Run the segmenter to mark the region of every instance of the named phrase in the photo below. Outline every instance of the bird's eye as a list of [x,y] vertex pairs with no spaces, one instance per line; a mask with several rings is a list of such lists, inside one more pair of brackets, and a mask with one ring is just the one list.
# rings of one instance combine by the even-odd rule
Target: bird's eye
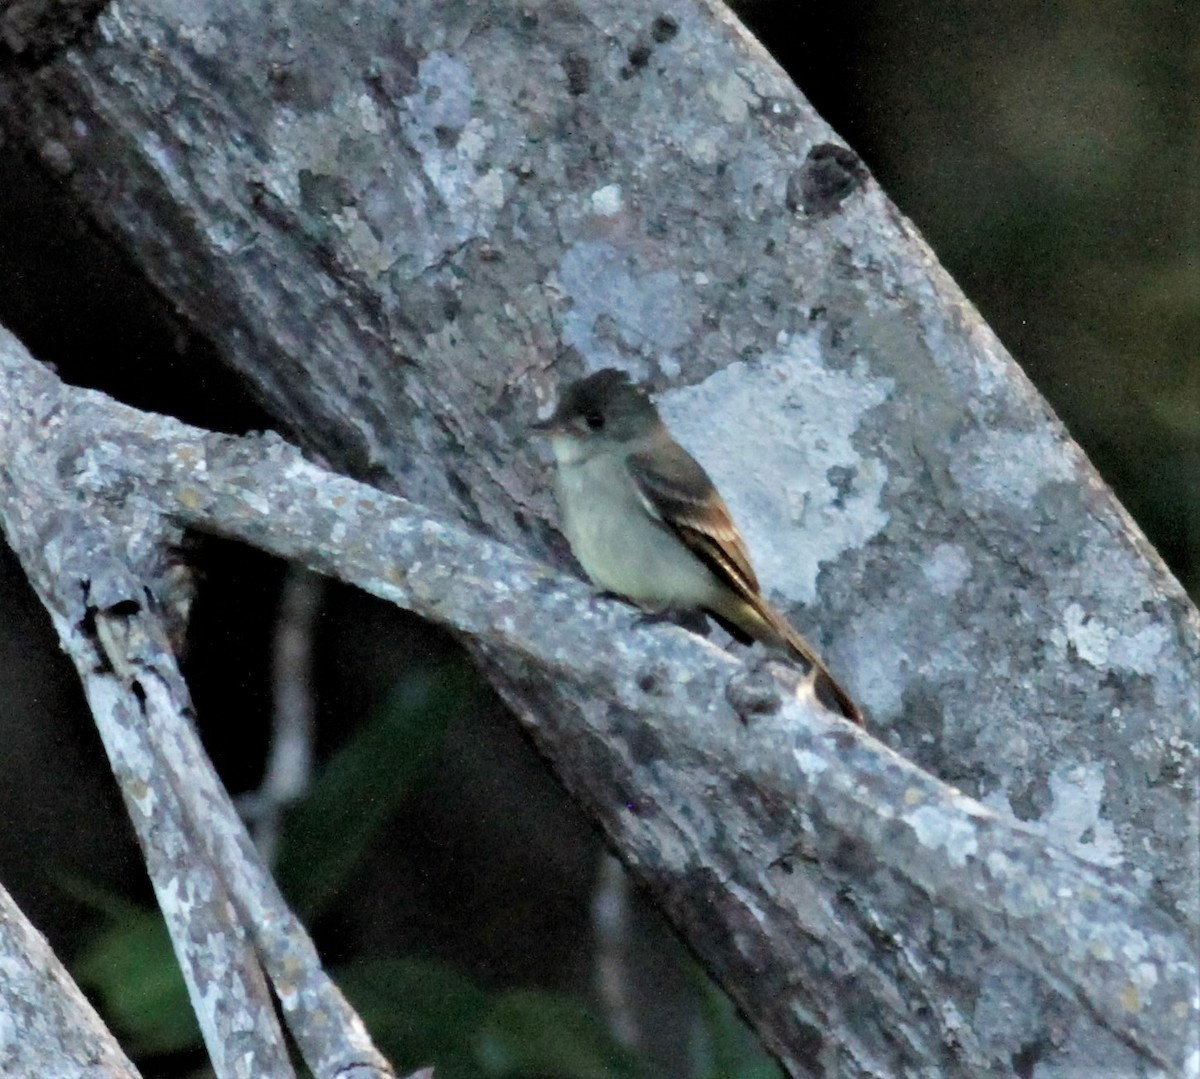
[[592,410],[584,414],[584,420],[590,430],[597,431],[604,427],[605,419],[601,412]]

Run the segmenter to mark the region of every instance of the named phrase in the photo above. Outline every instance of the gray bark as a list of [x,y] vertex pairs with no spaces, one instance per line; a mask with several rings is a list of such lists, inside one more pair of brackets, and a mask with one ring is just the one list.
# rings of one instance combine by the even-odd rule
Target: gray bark
[[44,937],[29,923],[6,890],[0,885],[0,1034],[0,1074],[15,1079],[37,1076],[47,1079],[137,1079],[139,1074],[52,951]]
[[[75,665],[129,811],[217,1077],[224,1079],[284,1078],[295,1075],[275,1012],[274,991],[307,1066],[320,1079],[376,1079],[394,1072],[374,1048],[361,1022],[325,973],[306,931],[286,905],[200,744],[191,720],[192,705],[172,648],[170,629],[161,612],[172,609],[175,590],[171,551],[181,534],[142,478],[126,491],[108,486],[115,473],[98,460],[102,475],[87,476],[87,453],[138,455],[137,425],[102,422],[87,394],[68,391],[0,327],[0,521],[6,536],[53,621],[64,649]],[[90,432],[79,424],[88,415],[102,423]],[[86,497],[93,478],[102,486]]]
[[[749,667],[681,628],[645,626],[622,604],[595,600],[583,584],[423,508],[319,468],[276,437],[232,439],[127,408],[95,393],[66,388],[31,359],[11,337],[0,336],[0,396],[10,420],[0,431],[0,449],[13,462],[22,515],[5,527],[69,640],[88,619],[70,606],[89,596],[94,620],[129,640],[149,614],[136,587],[123,587],[108,552],[83,552],[78,537],[93,535],[63,505],[117,508],[137,551],[177,524],[230,536],[336,576],[469,636],[509,677],[512,697],[550,678],[562,706],[523,716],[568,783],[604,826],[629,864],[655,889],[793,1073],[881,1066],[895,1074],[927,1068],[992,1070],[1034,1040],[1066,1035],[1085,1059],[1183,1072],[1193,1065],[1197,970],[1185,931],[1113,873],[1046,842],[1043,835],[988,810],[820,708],[792,669],[779,665]],[[237,897],[274,893],[268,884],[245,885],[248,839],[226,809],[193,741],[165,753],[177,789],[192,790],[211,858]],[[114,665],[150,708],[163,689],[162,653],[140,640]],[[240,900],[246,930],[261,938],[280,917],[277,908]],[[150,730],[189,730],[159,710]]]
[[[272,997],[273,988],[310,1072],[321,1079],[377,1079],[395,1074],[321,965],[311,941],[280,895],[204,752],[191,721],[191,701],[172,649],[168,624],[159,612],[173,605],[171,550],[179,529],[138,492],[109,490],[96,501],[78,497],[88,482],[62,457],[63,448],[81,449],[87,434],[70,416],[71,397],[0,328],[0,365],[4,370],[0,417],[0,520],[6,538],[21,561],[77,670],[133,825],[218,1079],[288,1078],[295,1075]],[[102,451],[132,452],[136,430],[96,431]],[[20,994],[1,994],[6,1014],[18,1027],[23,1016]],[[37,1067],[5,1074],[50,1075]],[[64,1004],[69,1004],[70,978],[63,975]]]
[[[537,558],[560,560],[542,457],[524,442],[524,426],[563,375],[614,363],[660,387],[666,417],[715,477],[744,528],[762,576],[871,715],[873,732],[905,758],[996,811],[977,827],[975,803],[908,821],[904,786],[858,782],[857,753],[909,767],[839,730],[848,758],[811,734],[790,706],[737,736],[743,782],[656,730],[644,695],[607,697],[612,681],[658,654],[643,636],[620,633],[597,659],[608,680],[570,673],[578,652],[548,663],[481,642],[491,677],[533,729],[557,769],[793,1073],[883,1074],[1112,1063],[1200,1068],[1191,1013],[1169,1013],[1175,1048],[1133,1032],[1145,1022],[1138,944],[1113,953],[1126,976],[1125,1020],[1049,970],[1061,941],[1038,943],[1035,907],[1017,919],[978,911],[989,873],[1071,893],[1075,932],[1090,932],[1087,890],[1118,878],[1138,927],[1164,917],[1195,954],[1200,908],[1197,746],[1200,674],[1197,613],[1079,451],[912,229],[850,156],[820,150],[835,136],[723,8],[686,0],[509,5],[136,0],[107,8],[91,36],[41,69],[0,76],[0,117],[36,148],[187,316],[208,333],[296,439],[333,463]],[[730,722],[718,655],[706,677],[688,682],[666,652],[656,682],[692,694],[697,724]],[[907,876],[887,846],[941,852],[943,877]],[[957,827],[1041,837],[1003,858]],[[758,758],[778,735],[788,750],[772,767]],[[708,770],[729,780],[719,801],[701,783]],[[932,779],[912,773],[918,808]],[[823,771],[794,764],[814,752]]]

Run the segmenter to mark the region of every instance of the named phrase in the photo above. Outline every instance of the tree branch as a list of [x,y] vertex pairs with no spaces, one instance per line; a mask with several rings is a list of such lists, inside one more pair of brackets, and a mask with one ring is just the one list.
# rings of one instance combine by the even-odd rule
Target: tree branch
[[315,706],[312,665],[313,636],[324,593],[322,578],[294,566],[284,579],[272,644],[272,689],[271,738],[263,777],[258,789],[240,797],[237,804],[242,817],[250,823],[252,835],[266,865],[273,865],[279,842],[283,810],[306,793],[312,778],[315,730]]
[[43,938],[27,920],[6,890],[0,885],[0,963],[4,971],[0,981],[0,1013],[3,1017],[3,1035],[0,1039],[0,1072],[7,1076],[66,1075],[98,1079],[137,1079],[139,1074]]
[[[1045,843],[1042,837],[984,808],[816,706],[786,667],[746,667],[698,637],[673,627],[644,627],[624,605],[596,600],[582,584],[406,502],[320,468],[273,435],[241,439],[209,434],[60,384],[6,336],[0,352],[0,398],[8,403],[0,448],[31,476],[68,476],[67,496],[232,537],[338,577],[469,636],[507,667],[559,685],[563,708],[523,716],[567,783],[603,824],[617,848],[660,898],[794,1074],[813,1069],[812,1044],[820,1029],[837,1029],[843,1040],[816,1052],[822,1063],[845,1059],[864,1071],[882,1054],[908,1068],[960,1061],[979,1067],[1067,1024],[1117,1059],[1181,1071],[1196,1049],[1196,967],[1185,934],[1108,872]],[[236,841],[232,822],[205,834],[235,896],[271,894],[269,884],[244,882],[247,841]],[[1015,992],[1040,1004],[1019,1030],[1005,1029],[993,1013]],[[242,899],[252,931],[263,933],[276,911]],[[167,747],[163,754],[178,775],[194,765],[192,748]],[[213,778],[204,769],[200,811],[212,818]],[[958,972],[984,964],[991,976],[983,987]]]
[[[1166,917],[1194,950],[1200,925],[1200,619],[1143,538],[913,229],[787,79],[716,0],[593,0],[534,5],[381,0],[262,5],[249,0],[130,0],[106,9],[86,43],[36,70],[0,69],[0,112],[8,129],[37,150],[171,301],[211,339],[301,445],[428,507],[431,536],[397,538],[391,582],[380,564],[340,569],[442,620],[460,585],[527,580],[503,552],[445,538],[462,522],[549,563],[558,555],[543,465],[520,445],[527,419],[563,374],[613,363],[654,384],[671,426],[714,476],[743,527],[762,576],[874,718],[876,732],[922,768],[987,803],[1021,840],[1065,848],[1098,880],[1118,878],[1138,919]],[[980,880],[944,859],[934,893],[893,861],[888,829],[908,836],[906,792],[877,777],[860,791],[862,822],[832,789],[862,777],[829,755],[819,784],[804,773],[760,792],[754,768],[720,788],[734,803],[712,813],[708,757],[665,741],[646,691],[603,667],[635,668],[677,708],[691,689],[714,730],[726,731],[724,656],[638,650],[676,637],[626,635],[622,613],[547,583],[547,611],[518,589],[454,616],[562,775],[789,1067],[855,1073],[1048,1067],[1135,1069],[1156,1038],[1124,1042],[1130,1024],[1178,1024],[1176,1046],[1195,1045],[1185,1012],[1123,1017],[1092,999],[1126,985],[1119,1007],[1141,1012],[1139,943],[1112,953],[1108,988],[1075,989],[1051,969],[1084,961],[1069,948],[1032,960],[1043,925],[984,923]],[[572,650],[519,628],[501,642],[494,622],[536,609],[537,626],[581,625]],[[403,557],[471,558],[475,576],[446,581]],[[793,762],[791,735],[771,735],[778,717],[743,732],[747,753],[772,745]],[[280,549],[327,567],[340,543],[313,536]],[[189,519],[226,528],[241,510],[231,502]],[[1034,883],[1041,862],[1021,846],[1021,879]],[[210,439],[196,459],[233,468]],[[793,866],[785,888],[763,865]],[[1060,900],[1086,921],[1081,892]],[[250,505],[266,497],[247,477]]]
[[[4,389],[0,397],[15,408],[0,421],[0,495],[5,533],[51,616],[64,648],[75,664],[135,828],[216,1073],[221,1077],[294,1076],[268,985],[269,978],[311,1072],[322,1079],[366,1079],[394,1074],[385,1059],[374,1049],[359,1019],[323,970],[307,933],[285,904],[211,766],[191,722],[191,703],[159,612],[167,606],[168,550],[179,531],[136,485],[124,493],[108,487],[94,499],[81,496],[91,484],[84,472],[105,464],[61,456],[86,450],[86,439],[60,383],[34,363],[6,331],[0,330]],[[133,449],[139,435],[120,426],[98,431],[100,454]],[[46,471],[56,458],[68,472]]]

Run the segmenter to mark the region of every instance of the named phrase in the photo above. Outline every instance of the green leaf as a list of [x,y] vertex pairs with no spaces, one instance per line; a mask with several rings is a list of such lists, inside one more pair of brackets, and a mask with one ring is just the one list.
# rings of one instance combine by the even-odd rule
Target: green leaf
[[698,1048],[699,1073],[709,1079],[783,1079],[783,1073],[762,1047],[758,1039],[738,1014],[733,1004],[723,991],[696,965],[693,980],[698,994],[702,1025],[702,1043]]
[[438,1079],[638,1079],[643,1075],[628,1052],[617,1044],[602,1022],[572,1000],[555,994],[525,990],[488,994],[466,977],[437,962],[414,959],[375,960],[339,971],[336,979],[365,1022],[374,1040],[401,1073],[432,1063]]
[[448,720],[466,709],[478,680],[466,663],[444,663],[413,671],[392,693],[386,705],[329,760],[306,797],[286,812],[276,876],[285,895],[302,920],[310,921],[325,911],[364,857],[441,744]]
[[72,967],[78,981],[96,993],[107,1020],[122,1033],[122,1040],[134,1055],[175,1052],[202,1045],[201,1036],[161,913],[131,908],[120,913],[81,953]]
[[437,962],[410,958],[378,960],[354,965],[336,973],[336,980],[367,1026],[374,1041],[402,1074],[426,1065],[435,1065],[438,1079],[478,1079],[479,1069],[474,1060],[474,1038],[488,1012],[489,996],[466,977]]
[[484,1074],[495,1079],[526,1079],[543,1076],[555,1079],[631,1079],[642,1074],[631,1054],[617,1043],[605,1025],[579,1004],[558,995],[532,990],[520,990],[501,995],[488,1014],[478,1042],[478,1062]]

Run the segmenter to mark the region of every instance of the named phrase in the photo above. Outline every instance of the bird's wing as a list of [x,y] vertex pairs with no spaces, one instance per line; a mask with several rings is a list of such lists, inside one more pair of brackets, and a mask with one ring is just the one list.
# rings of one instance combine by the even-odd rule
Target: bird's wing
[[813,668],[814,691],[821,703],[865,727],[862,711],[835,679],[803,636],[763,597],[743,541],[722,498],[701,465],[676,443],[658,445],[653,451],[630,455],[629,469],[646,510],[676,533],[689,549],[707,565],[716,578],[744,600],[760,622],[760,630],[730,622],[718,612],[712,612],[732,634],[742,639],[764,636],[778,640]]
[[705,563],[717,578],[743,596],[758,596],[759,586],[745,546],[726,505],[702,466],[676,442],[657,445],[653,451],[633,454],[628,459],[629,469],[643,503],[652,515],[674,531],[690,550]]

